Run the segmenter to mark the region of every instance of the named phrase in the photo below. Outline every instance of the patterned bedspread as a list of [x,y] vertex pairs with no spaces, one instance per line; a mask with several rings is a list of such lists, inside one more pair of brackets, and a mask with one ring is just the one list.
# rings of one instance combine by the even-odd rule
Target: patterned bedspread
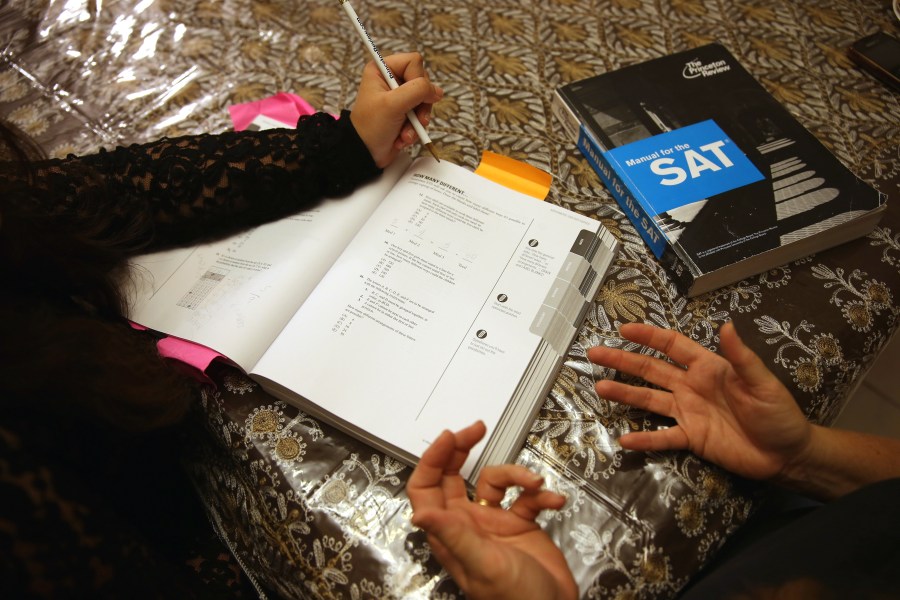
[[[562,547],[586,598],[672,597],[749,517],[759,501],[760,487],[737,479],[687,453],[628,453],[615,444],[621,432],[665,425],[664,419],[597,398],[592,383],[617,374],[592,366],[584,356],[591,345],[630,346],[616,334],[619,323],[640,321],[676,329],[716,351],[720,326],[729,319],[791,390],[812,421],[830,424],[896,327],[900,313],[900,98],[854,67],[844,53],[850,41],[881,28],[897,35],[898,23],[886,2],[845,0],[805,2],[701,0],[536,0],[458,1],[360,0],[354,5],[384,52],[420,50],[433,79],[446,89],[446,99],[436,106],[431,135],[445,158],[474,168],[485,148],[523,160],[554,174],[549,200],[602,221],[623,242],[624,250],[597,297],[518,458],[571,498],[561,511],[542,515],[542,524]],[[806,126],[850,168],[889,196],[889,208],[878,228],[868,236],[690,300],[680,295],[549,111],[551,91],[562,83],[713,41],[722,42]],[[180,134],[230,129],[228,106],[288,90],[331,113],[350,105],[366,54],[335,0],[37,0],[5,2],[0,10],[0,111],[56,155]],[[409,525],[410,509],[403,490],[410,468],[268,396],[239,372],[223,366],[212,371],[218,387],[205,390],[190,467],[212,520],[249,575],[263,587],[288,597],[357,598],[451,598],[460,594],[431,556],[422,534]],[[354,361],[346,360],[346,377],[354,377]]]

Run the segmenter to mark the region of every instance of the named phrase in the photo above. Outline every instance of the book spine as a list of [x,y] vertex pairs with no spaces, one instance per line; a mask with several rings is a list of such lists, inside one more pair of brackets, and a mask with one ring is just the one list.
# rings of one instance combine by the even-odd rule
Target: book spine
[[679,257],[653,219],[646,211],[643,205],[631,192],[610,163],[600,146],[582,124],[579,130],[577,141],[577,147],[586,158],[655,256],[671,275],[677,287],[685,293],[689,292],[694,280],[692,272]]
[[560,90],[556,90],[553,96],[551,104],[551,112],[561,124],[567,136],[577,142],[580,126],[580,120],[564,97]]
[[622,209],[626,214],[656,257],[660,259],[667,245],[666,238],[657,227],[654,220],[649,216],[644,207],[634,196],[631,191],[618,174],[599,145],[582,126],[577,141],[577,147],[587,159]]

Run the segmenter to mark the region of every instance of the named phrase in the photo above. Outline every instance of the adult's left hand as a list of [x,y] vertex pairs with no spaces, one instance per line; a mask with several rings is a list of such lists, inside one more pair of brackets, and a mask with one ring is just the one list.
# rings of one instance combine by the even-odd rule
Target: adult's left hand
[[[485,434],[485,424],[478,422],[456,433],[444,431],[424,453],[407,484],[407,492],[414,511],[413,524],[425,530],[435,556],[471,600],[577,599],[578,588],[562,553],[534,520],[543,509],[560,509],[566,501],[564,496],[542,489],[543,478],[522,466],[509,464],[484,468],[476,486],[476,501],[469,500],[464,481],[459,472],[472,448]],[[519,485],[523,491],[507,511],[499,506],[507,488]]]

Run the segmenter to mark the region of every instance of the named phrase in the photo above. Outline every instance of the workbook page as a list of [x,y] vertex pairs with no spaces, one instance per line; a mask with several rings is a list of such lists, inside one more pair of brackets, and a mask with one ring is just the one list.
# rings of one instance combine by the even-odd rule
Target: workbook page
[[218,242],[181,250],[143,256],[134,261],[138,288],[130,318],[141,325],[209,347],[226,356],[248,372],[323,276],[409,164],[410,158],[403,153],[381,177],[345,198],[330,199],[311,209],[239,234]]
[[491,427],[506,405],[542,338],[528,330],[577,237],[587,228],[595,233],[600,226],[594,221],[495,184],[460,167],[426,158],[418,160],[392,191],[259,362],[253,374],[276,384],[275,392],[284,397],[291,392],[310,401],[313,407],[294,397],[301,407],[334,421],[370,440],[380,438],[416,457],[443,428],[458,428],[480,417]]

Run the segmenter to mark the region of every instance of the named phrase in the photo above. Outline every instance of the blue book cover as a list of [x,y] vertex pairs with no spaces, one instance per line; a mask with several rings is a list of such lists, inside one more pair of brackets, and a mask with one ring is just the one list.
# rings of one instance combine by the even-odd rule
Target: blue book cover
[[669,268],[676,282],[690,297],[868,233],[877,223],[884,209],[884,196],[859,179],[757,82],[722,44],[711,44],[570,83],[555,91],[553,110],[656,258]]

